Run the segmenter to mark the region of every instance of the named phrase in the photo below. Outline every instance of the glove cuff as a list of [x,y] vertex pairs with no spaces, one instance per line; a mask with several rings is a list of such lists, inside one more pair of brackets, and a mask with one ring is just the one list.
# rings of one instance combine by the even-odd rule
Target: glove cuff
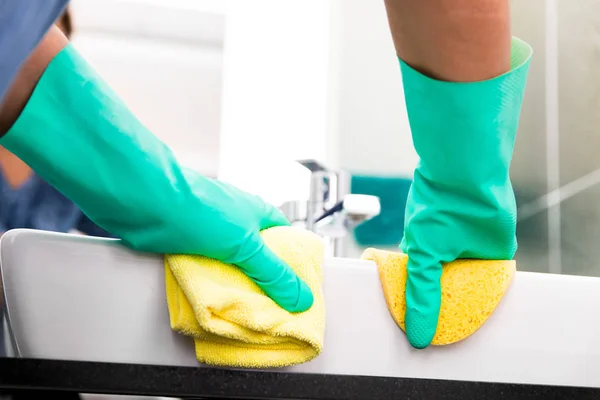
[[[451,185],[464,183],[475,184],[481,183],[479,179],[484,175],[486,180],[506,180],[512,156],[532,51],[528,44],[517,38],[512,38],[511,71],[494,78],[478,82],[458,83],[439,81],[423,75],[400,60],[406,104],[414,145],[420,159],[419,170],[426,178],[439,183]],[[473,169],[479,169],[478,173],[473,177]]]

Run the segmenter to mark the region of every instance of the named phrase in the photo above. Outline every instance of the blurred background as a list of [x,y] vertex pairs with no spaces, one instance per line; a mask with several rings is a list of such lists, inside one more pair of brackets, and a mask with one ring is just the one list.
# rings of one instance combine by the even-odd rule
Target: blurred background
[[[311,159],[358,176],[409,182],[417,159],[412,146],[403,97],[401,79],[382,2],[365,0],[72,0],[73,42],[151,130],[167,143],[183,163],[207,175],[224,179],[278,204],[307,196],[308,185],[292,160]],[[528,0],[511,2],[513,33],[533,45],[534,52],[511,173],[519,207],[517,263],[520,270],[583,275],[600,275],[596,255],[600,255],[600,156],[600,133],[597,128],[600,87],[595,72],[600,65],[600,43],[598,37],[600,3],[593,1]],[[357,257],[368,244],[394,248],[402,237],[398,229],[379,241],[352,233],[345,239],[344,256]],[[372,224],[395,226],[402,223],[405,192],[397,192],[388,199],[382,199],[382,214]]]

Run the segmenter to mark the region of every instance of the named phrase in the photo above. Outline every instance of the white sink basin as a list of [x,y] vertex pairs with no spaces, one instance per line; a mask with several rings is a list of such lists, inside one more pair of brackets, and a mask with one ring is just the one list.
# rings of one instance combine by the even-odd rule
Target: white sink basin
[[[444,347],[431,347],[423,351],[413,350],[388,313],[374,263],[349,259],[329,259],[324,268],[324,287],[327,311],[327,326],[324,352],[312,362],[287,369],[294,372],[387,376],[600,387],[600,328],[596,308],[600,303],[600,279],[519,272],[502,302],[488,322],[475,334],[461,343]],[[5,234],[0,243],[0,257],[4,292],[13,339],[18,347],[18,355],[24,357],[187,366],[199,366],[190,340],[171,331],[164,293],[164,271],[161,257],[128,251],[114,240],[16,229]]]

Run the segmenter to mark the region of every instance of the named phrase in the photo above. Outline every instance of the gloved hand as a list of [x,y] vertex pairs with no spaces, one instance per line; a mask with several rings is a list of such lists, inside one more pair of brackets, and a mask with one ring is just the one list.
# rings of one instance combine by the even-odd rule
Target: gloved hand
[[260,199],[219,181],[207,178],[180,166],[169,149],[139,122],[113,92],[69,44],[50,63],[20,117],[0,143],[27,163],[44,179],[76,203],[87,216],[98,225],[121,239],[127,245],[136,250],[159,253],[199,254],[237,265],[263,289],[265,293],[286,310],[294,312],[307,310],[312,305],[313,297],[307,285],[282,261],[264,245],[259,232],[263,229],[289,223],[280,212]]
[[421,74],[401,61],[406,103],[415,148],[420,158],[407,201],[404,237],[400,247],[409,257],[406,291],[406,330],[409,342],[416,348],[427,348],[433,338],[437,327],[441,301],[440,281],[442,264],[462,258],[491,259],[512,259],[516,251],[516,205],[509,172],[532,49],[529,45],[515,38],[512,44],[511,71],[492,80],[470,83],[455,83],[436,81]]

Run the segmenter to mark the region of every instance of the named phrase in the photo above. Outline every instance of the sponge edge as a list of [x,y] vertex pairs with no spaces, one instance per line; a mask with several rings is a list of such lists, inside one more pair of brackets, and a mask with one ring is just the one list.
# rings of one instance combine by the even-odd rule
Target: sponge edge
[[[456,261],[443,265],[441,281],[442,295],[440,314],[437,329],[431,344],[436,345],[445,345],[459,342],[476,332],[487,320],[492,314],[504,296],[509,287],[516,270],[516,263],[512,260],[489,260],[465,259]],[[405,291],[407,272],[408,255],[402,253],[368,248],[363,252],[362,259],[376,262],[386,303],[393,318],[399,327],[405,332],[405,314],[406,310]]]

